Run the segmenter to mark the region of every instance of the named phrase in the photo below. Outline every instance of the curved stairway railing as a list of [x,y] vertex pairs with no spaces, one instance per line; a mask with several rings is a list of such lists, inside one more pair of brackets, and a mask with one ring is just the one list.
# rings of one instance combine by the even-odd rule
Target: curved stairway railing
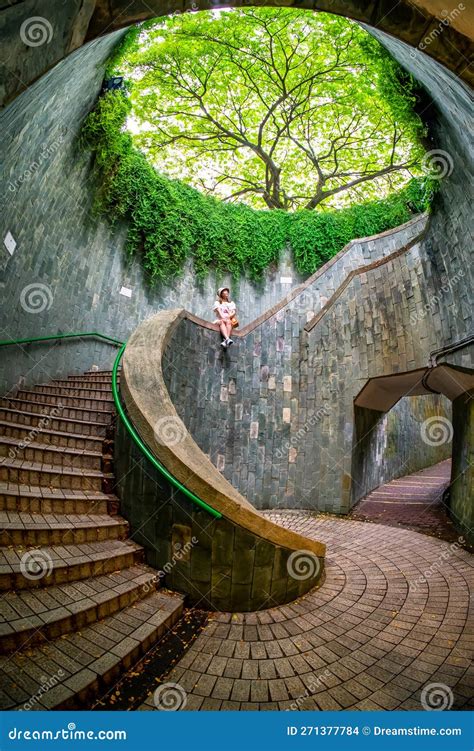
[[117,381],[118,369],[126,347],[126,343],[121,346],[114,363],[112,374],[112,390],[115,406],[119,415],[129,434],[142,453],[160,473],[170,483],[194,503],[205,510],[212,516],[217,519],[221,518],[222,514],[190,491],[171,474],[156,458],[147,446],[142,440],[130,421],[123,408],[120,397]]

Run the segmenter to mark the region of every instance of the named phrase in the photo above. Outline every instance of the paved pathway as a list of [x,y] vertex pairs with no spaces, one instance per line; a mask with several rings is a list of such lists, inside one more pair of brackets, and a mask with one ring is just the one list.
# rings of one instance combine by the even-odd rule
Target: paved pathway
[[351,519],[366,521],[411,529],[452,542],[456,541],[460,535],[448,515],[446,506],[443,500],[444,493],[449,484],[452,460],[448,459],[431,467],[392,481],[376,489],[354,507],[350,515]]
[[[161,681],[159,702],[176,701],[184,710],[266,710],[419,709],[430,704],[464,710],[474,706],[472,661],[473,629],[468,632],[466,624],[470,606],[469,587],[472,583],[472,556],[460,546],[403,529],[334,518],[315,518],[303,512],[267,512],[271,520],[327,543],[326,576],[323,585],[289,605],[247,614],[216,613],[185,655]],[[156,709],[152,693],[141,709]]]

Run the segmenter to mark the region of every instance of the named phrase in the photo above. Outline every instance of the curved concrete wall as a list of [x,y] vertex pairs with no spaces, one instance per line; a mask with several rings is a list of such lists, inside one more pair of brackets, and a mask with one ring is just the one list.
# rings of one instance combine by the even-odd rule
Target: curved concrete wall
[[306,592],[318,582],[323,572],[325,545],[277,525],[258,513],[224,478],[201,451],[179,419],[163,379],[162,362],[163,353],[182,315],[180,310],[160,313],[139,325],[127,344],[121,373],[120,390],[128,415],[134,427],[153,454],[178,481],[223,516],[217,520],[171,487],[149,461],[139,452],[120,420],[116,446],[115,470],[122,502],[121,507],[131,525],[132,537],[145,547],[149,563],[166,573],[166,583],[174,589],[187,593],[192,603],[218,610],[248,611],[285,603]]

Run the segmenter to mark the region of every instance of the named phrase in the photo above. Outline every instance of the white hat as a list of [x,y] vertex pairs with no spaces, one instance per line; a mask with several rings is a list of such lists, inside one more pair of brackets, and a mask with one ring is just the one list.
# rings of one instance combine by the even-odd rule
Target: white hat
[[226,290],[230,293],[230,291],[229,287],[225,286],[224,287],[220,287],[217,292],[218,297],[221,298],[222,293],[225,289]]

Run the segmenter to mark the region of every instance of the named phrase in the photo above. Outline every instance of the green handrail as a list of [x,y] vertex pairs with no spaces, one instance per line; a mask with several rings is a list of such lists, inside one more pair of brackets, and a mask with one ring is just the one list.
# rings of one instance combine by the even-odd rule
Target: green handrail
[[116,345],[121,346],[123,342],[97,332],[87,332],[81,333],[58,334],[49,336],[37,337],[13,340],[6,340],[0,341],[0,346],[8,346],[29,343],[52,340],[55,339],[82,337],[96,337],[110,342]]
[[118,413],[130,435],[142,452],[159,472],[176,488],[196,504],[216,518],[221,518],[222,514],[213,508],[189,490],[176,479],[156,458],[141,439],[125,413],[120,400],[117,385],[117,374],[119,365],[126,346],[126,343],[121,346],[114,363],[112,373],[112,389],[115,405]]
[[204,509],[215,518],[221,518],[222,514],[203,501],[178,481],[155,457],[142,440],[125,413],[122,406],[117,385],[117,379],[118,369],[126,344],[120,341],[97,332],[58,334],[54,335],[13,340],[0,340],[0,347],[69,338],[88,337],[96,337],[120,347],[112,369],[112,390],[115,407],[127,430],[133,440],[142,452],[159,472],[177,489],[197,505]]

